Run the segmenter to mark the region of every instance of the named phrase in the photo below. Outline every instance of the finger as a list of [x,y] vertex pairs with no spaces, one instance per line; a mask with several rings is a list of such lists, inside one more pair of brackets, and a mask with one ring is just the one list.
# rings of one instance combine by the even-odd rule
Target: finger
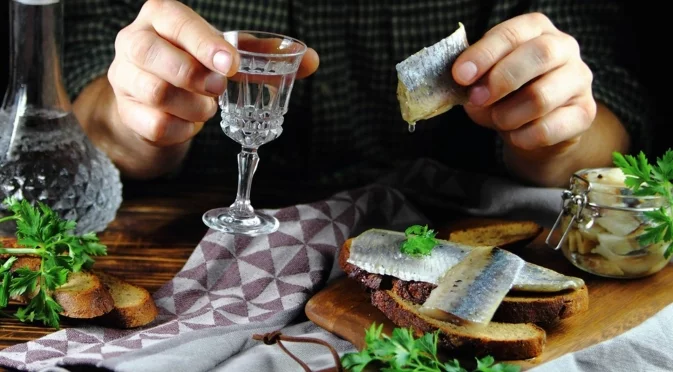
[[584,93],[590,92],[592,79],[591,71],[583,62],[564,65],[544,75],[528,84],[508,97],[492,106],[491,119],[495,129],[506,131],[514,130],[549,113]]
[[175,1],[150,0],[145,3],[139,15],[138,20],[140,25],[153,28],[160,36],[188,53],[210,70],[219,72],[227,76],[233,75],[238,69],[239,57],[235,48],[227,42],[217,30],[191,9],[182,3]]
[[189,90],[196,93],[214,96],[222,94],[226,88],[226,77],[218,72],[209,71],[192,56],[158,36],[155,32],[144,29],[123,30],[118,40],[118,50],[126,50],[126,60],[146,71],[168,82],[174,86]]
[[524,43],[495,64],[482,81],[470,89],[470,102],[476,105],[490,105],[518,89],[530,81],[566,63],[572,58],[579,57],[579,47],[572,37],[559,34],[544,34]]
[[[123,68],[116,67],[113,79],[116,94],[125,96],[135,101],[160,110],[188,121],[206,121],[216,113],[217,105],[214,98],[196,94],[176,87],[161,79],[127,62],[122,64]],[[123,73],[118,73],[121,69]]]
[[297,79],[302,79],[307,77],[313,74],[318,69],[319,65],[319,57],[317,52],[313,48],[308,48],[300,64],[297,74]]
[[483,126],[490,129],[496,129],[492,119],[492,112],[493,106],[485,106],[487,107],[477,106],[473,105],[468,102],[463,106],[466,112],[472,121],[479,125]]
[[200,128],[193,123],[179,118],[143,104],[121,97],[118,101],[118,111],[123,123],[134,132],[146,141],[158,146],[168,146],[183,143],[192,138]]
[[456,60],[452,68],[452,73],[457,83],[464,85],[470,85],[479,79],[500,60],[522,44],[545,33],[558,32],[549,19],[541,13],[530,13],[510,19],[492,28],[478,41],[462,52]]
[[593,97],[589,96],[578,101],[576,104],[560,107],[541,118],[537,119],[515,131],[505,132],[509,137],[509,142],[514,146],[526,150],[532,150],[555,145],[565,141],[572,140],[584,132],[589,128],[595,117],[596,107]]

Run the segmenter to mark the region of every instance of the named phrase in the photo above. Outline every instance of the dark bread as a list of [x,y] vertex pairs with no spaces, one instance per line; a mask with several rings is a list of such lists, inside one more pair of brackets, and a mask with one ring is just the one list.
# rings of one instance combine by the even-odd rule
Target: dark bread
[[[570,317],[587,310],[589,302],[587,286],[583,286],[582,288],[555,293],[542,293],[510,292],[505,298],[494,315],[493,321],[509,323],[536,323],[542,325],[546,325],[554,323],[561,319]],[[388,289],[407,301],[417,304],[422,304],[436,285],[425,282],[406,281],[367,272],[347,262],[350,250],[351,238],[343,244],[339,257],[339,265],[349,277],[359,282],[367,288],[371,290]]]
[[540,355],[544,348],[546,341],[546,333],[542,328],[530,323],[518,323],[520,324],[491,322],[484,329],[477,329],[459,326],[422,315],[418,310],[418,306],[396,295],[392,290],[377,290],[372,293],[370,302],[398,327],[411,327],[419,337],[424,333],[439,331],[438,342],[440,349],[454,353],[465,355],[472,355],[481,357],[489,355],[498,360],[516,360],[532,358]]
[[496,246],[505,249],[514,249],[525,246],[536,238],[543,230],[542,226],[532,221],[496,221],[483,226],[472,226],[456,230],[451,232],[448,240],[472,246]]

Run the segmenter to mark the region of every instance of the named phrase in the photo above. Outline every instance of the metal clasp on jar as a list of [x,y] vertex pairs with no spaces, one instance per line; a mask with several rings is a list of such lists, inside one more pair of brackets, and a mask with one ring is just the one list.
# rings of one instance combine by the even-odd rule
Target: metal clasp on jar
[[[588,219],[583,215],[584,209],[587,205],[588,200],[587,195],[591,190],[592,187],[589,181],[577,175],[573,175],[570,180],[571,190],[564,190],[562,194],[562,207],[558,217],[551,229],[545,241],[546,244],[556,250],[560,249],[570,230],[573,223],[583,223],[587,229],[592,226],[594,221],[593,216]],[[554,246],[550,241],[554,232],[558,227],[565,215],[571,215],[571,218],[562,235],[558,243]],[[579,180],[587,186],[578,192],[575,189],[573,179]]]

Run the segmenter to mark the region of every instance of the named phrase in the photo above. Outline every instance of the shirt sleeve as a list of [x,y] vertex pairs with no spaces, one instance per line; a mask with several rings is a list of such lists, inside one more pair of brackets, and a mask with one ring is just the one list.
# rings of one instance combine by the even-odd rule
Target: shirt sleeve
[[64,31],[63,66],[64,82],[69,96],[73,100],[77,97],[83,88],[97,78],[106,74],[109,67],[115,56],[115,40],[119,31],[134,20],[143,4],[142,0],[66,0],[64,4]]
[[538,11],[548,16],[557,28],[571,35],[579,42],[582,60],[591,68],[593,75],[592,89],[595,100],[610,109],[620,120],[631,137],[631,152],[651,152],[653,126],[651,102],[647,97],[649,93],[643,84],[628,67],[625,53],[635,51],[635,45],[628,45],[633,41],[627,33],[631,31],[625,25],[629,24],[622,2],[611,0],[539,0],[534,2],[531,11]]

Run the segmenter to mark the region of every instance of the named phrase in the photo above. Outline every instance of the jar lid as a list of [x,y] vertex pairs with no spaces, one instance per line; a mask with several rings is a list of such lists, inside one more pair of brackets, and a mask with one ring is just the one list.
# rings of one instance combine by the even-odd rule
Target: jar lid
[[594,206],[619,209],[624,210],[652,210],[666,205],[666,197],[655,195],[649,195],[641,196],[635,195],[632,189],[625,185],[626,176],[620,168],[615,167],[611,168],[607,167],[605,168],[593,168],[583,169],[576,172],[571,180],[570,189],[576,194],[581,193],[587,196],[587,203]]
[[44,5],[48,5],[55,4],[60,2],[60,0],[13,0],[17,2],[28,5],[40,5],[38,6]]

